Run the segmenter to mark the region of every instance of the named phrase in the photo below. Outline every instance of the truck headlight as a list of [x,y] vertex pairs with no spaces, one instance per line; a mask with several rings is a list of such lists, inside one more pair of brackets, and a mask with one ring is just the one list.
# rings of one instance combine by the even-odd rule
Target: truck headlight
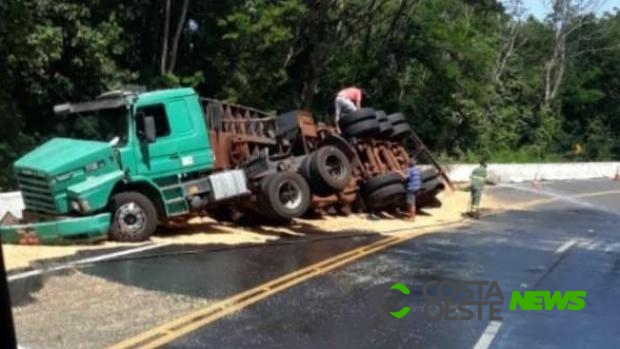
[[72,210],[77,211],[75,212],[79,212],[81,211],[80,204],[78,200],[73,199],[70,203],[71,205]]
[[104,161],[100,160],[101,161],[96,161],[87,165],[84,167],[84,171],[88,173],[96,170],[104,166],[105,165]]
[[88,212],[90,210],[90,206],[88,201],[86,200],[80,200],[80,207],[83,213],[84,212]]

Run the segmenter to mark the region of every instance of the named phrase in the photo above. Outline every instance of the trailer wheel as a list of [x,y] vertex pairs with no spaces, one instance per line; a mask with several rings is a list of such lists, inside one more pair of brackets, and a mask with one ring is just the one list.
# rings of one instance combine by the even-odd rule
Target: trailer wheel
[[154,205],[149,198],[142,194],[137,192],[123,192],[114,195],[111,199],[110,204],[110,208],[112,215],[112,220],[109,235],[111,240],[126,242],[138,242],[148,240],[155,231],[157,227],[157,212]]
[[404,180],[402,176],[395,172],[391,172],[374,177],[370,179],[364,184],[363,189],[365,193],[369,194],[383,187],[388,186],[394,184],[402,184]]
[[429,169],[421,172],[420,177],[422,183],[430,181],[437,178],[439,175],[438,171],[434,169]]
[[375,118],[364,120],[359,122],[351,124],[345,128],[341,128],[345,137],[349,138],[358,137],[367,137],[375,135],[379,131],[380,127],[379,122]]
[[307,179],[314,183],[319,184],[325,188],[327,192],[331,192],[330,194],[343,190],[350,182],[352,174],[352,168],[350,162],[344,153],[334,146],[324,146],[317,150],[312,157],[310,163],[310,177]]
[[377,111],[376,113],[377,119],[379,123],[379,137],[384,138],[389,138],[392,134],[393,133],[393,129],[392,125],[389,121],[385,112],[383,111]]
[[345,128],[348,126],[361,121],[375,118],[375,110],[372,108],[362,108],[355,111],[342,116],[339,121],[339,125],[341,129]]
[[368,195],[366,201],[368,206],[372,208],[383,208],[397,203],[404,200],[406,194],[406,190],[402,182],[397,184],[391,184],[377,190],[376,190]]
[[401,123],[394,126],[393,127],[393,131],[391,137],[394,140],[400,140],[407,135],[411,134],[411,129],[409,125],[405,123]]
[[388,121],[393,125],[396,125],[402,123],[406,123],[406,119],[403,113],[395,113],[387,116]]
[[278,221],[288,221],[293,218],[302,216],[308,210],[311,199],[311,193],[307,182],[302,176],[294,172],[280,172],[266,177],[261,184],[262,190],[262,195],[267,205],[266,209],[268,217]]

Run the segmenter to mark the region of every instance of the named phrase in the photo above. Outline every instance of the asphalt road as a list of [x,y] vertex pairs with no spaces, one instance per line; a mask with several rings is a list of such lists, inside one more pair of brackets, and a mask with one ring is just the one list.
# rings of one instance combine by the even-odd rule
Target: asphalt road
[[[620,236],[620,182],[595,181],[543,183],[540,192],[532,192],[528,184],[491,189],[492,195],[515,203],[516,210],[487,216],[464,227],[395,242],[382,248],[379,236],[362,237],[230,250],[213,253],[169,247],[159,252],[189,252],[154,257],[155,251],[144,252],[140,258],[97,264],[12,282],[11,290],[17,303],[14,309],[19,342],[27,348],[102,348],[146,332],[138,347],[152,343],[168,348],[473,348],[616,348],[620,338],[618,309],[620,304]],[[422,285],[431,280],[444,281],[497,281],[505,300],[499,311],[502,321],[489,321],[488,307],[483,310],[481,320],[453,321],[425,319],[423,309],[427,302],[422,293]],[[509,311],[510,295],[513,290],[587,291],[585,308],[580,311]],[[412,290],[408,296],[389,291],[378,298],[377,291],[398,281]],[[377,298],[380,306],[391,311],[407,306],[412,309],[408,315],[400,319],[387,316],[376,308]],[[340,268],[340,260],[330,258],[352,250],[360,252]],[[149,332],[153,328],[188,314],[195,314],[158,332]],[[254,290],[230,304],[224,303],[231,297],[247,290]],[[295,277],[272,283],[268,281],[295,272]],[[379,252],[365,255],[376,245]],[[436,295],[436,289],[430,288],[431,295]]]

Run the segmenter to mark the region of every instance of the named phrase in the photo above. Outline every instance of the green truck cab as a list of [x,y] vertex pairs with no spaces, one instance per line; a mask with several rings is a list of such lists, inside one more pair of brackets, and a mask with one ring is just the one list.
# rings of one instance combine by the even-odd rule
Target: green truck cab
[[4,242],[20,242],[34,240],[40,243],[52,243],[69,239],[103,239],[109,233],[112,239],[122,241],[142,241],[148,239],[160,222],[189,214],[192,209],[187,197],[203,194],[207,201],[220,201],[249,195],[248,183],[243,171],[234,169],[212,175],[215,161],[200,100],[195,91],[189,87],[142,93],[120,91],[103,94],[94,101],[54,106],[54,112],[70,122],[64,129],[68,138],[55,138],[43,144],[15,162],[14,169],[25,206],[23,220],[15,224],[0,226],[0,235]]

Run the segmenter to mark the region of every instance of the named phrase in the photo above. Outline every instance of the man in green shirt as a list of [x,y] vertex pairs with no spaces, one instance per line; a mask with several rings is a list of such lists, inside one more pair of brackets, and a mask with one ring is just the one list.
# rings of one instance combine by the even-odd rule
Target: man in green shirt
[[487,164],[485,160],[482,160],[479,167],[474,170],[471,175],[471,184],[470,188],[471,198],[470,211],[470,215],[476,218],[480,217],[479,216],[479,208],[481,199],[487,176]]

